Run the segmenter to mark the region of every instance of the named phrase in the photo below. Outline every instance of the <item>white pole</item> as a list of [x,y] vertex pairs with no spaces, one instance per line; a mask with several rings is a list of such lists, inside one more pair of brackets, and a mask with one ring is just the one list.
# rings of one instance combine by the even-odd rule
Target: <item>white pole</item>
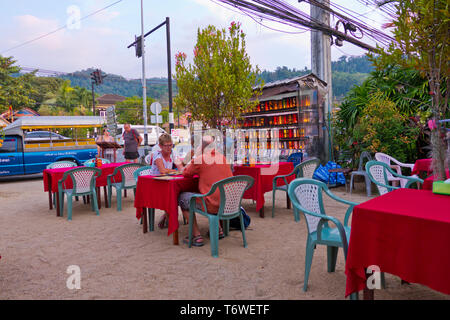
[[143,106],[144,128],[144,136],[145,154],[147,154],[148,137],[147,132],[147,112],[146,91],[146,87],[145,66],[145,51],[144,32],[144,28],[143,7],[143,0],[141,0],[141,37],[142,59],[142,77],[143,99]]

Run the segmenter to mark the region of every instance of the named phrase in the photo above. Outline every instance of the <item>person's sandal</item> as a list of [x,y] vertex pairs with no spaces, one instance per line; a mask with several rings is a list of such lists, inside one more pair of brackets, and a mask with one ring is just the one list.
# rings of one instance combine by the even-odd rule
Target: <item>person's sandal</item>
[[[225,236],[223,230],[220,230],[219,233],[219,240],[224,238]],[[210,239],[210,234],[208,230],[207,233],[207,235]]]
[[[203,246],[204,245],[202,236],[200,235],[193,237],[192,242],[192,246],[199,247]],[[186,236],[183,241],[185,244],[189,244],[189,236]],[[202,241],[199,241],[200,240]]]
[[168,219],[167,215],[164,215],[158,223],[158,227],[161,229],[168,228]]

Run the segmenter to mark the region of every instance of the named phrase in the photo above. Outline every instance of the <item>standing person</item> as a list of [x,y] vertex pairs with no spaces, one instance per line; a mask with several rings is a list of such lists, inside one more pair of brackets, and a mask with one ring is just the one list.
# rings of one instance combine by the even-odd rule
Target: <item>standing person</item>
[[[199,175],[199,180],[198,187],[200,194],[205,194],[209,192],[213,184],[219,181],[233,176],[230,166],[223,155],[212,146],[213,141],[212,137],[205,137],[202,139],[201,152],[196,154],[194,160],[189,163],[183,170],[183,176],[187,177],[191,177],[195,175]],[[217,214],[220,203],[220,193],[218,189],[216,192],[205,198],[206,208],[207,212],[213,214]],[[184,216],[188,221],[189,217],[189,205],[191,197],[196,193],[188,192],[182,192],[179,196],[178,200]],[[194,215],[193,228],[193,246],[203,246],[203,239],[198,226],[195,216]],[[219,239],[223,238],[224,234],[222,229],[219,225]],[[197,202],[197,207],[202,208],[201,202]],[[188,237],[182,241],[188,244]]]
[[[110,131],[105,127],[104,127],[101,135],[97,137],[96,142],[114,142],[114,138],[110,135]],[[108,149],[104,149],[103,157],[111,161],[113,161],[113,159],[114,149],[110,148],[106,148]],[[98,151],[98,156],[101,157],[101,149],[98,145],[97,149]]]
[[123,141],[124,139],[124,148],[123,153],[126,161],[137,163],[139,157],[138,148],[141,143],[143,139],[140,135],[136,130],[131,128],[131,125],[127,123],[124,126]]

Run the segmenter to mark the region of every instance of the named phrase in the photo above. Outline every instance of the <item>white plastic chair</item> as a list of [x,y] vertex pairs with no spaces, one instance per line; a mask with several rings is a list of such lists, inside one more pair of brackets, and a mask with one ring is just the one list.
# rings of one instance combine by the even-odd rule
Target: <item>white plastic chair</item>
[[[409,168],[412,171],[414,167],[414,164],[411,164],[403,163],[388,155],[384,153],[379,152],[375,154],[375,159],[378,161],[386,163],[389,166],[393,169],[396,169],[396,171],[398,175],[402,175],[401,167]],[[393,176],[390,172],[386,172],[387,176],[389,182],[395,181],[399,181],[402,188],[404,188],[407,182],[407,180],[402,178],[396,177]]]

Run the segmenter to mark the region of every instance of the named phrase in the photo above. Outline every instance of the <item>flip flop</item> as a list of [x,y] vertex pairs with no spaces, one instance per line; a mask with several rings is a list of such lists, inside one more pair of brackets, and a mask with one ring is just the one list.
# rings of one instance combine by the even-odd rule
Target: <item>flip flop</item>
[[[204,245],[202,236],[200,235],[193,237],[192,242],[192,246],[200,247]],[[189,236],[186,236],[183,240],[183,241],[185,244],[189,244]],[[201,241],[196,241],[199,240],[200,240],[201,238]]]

